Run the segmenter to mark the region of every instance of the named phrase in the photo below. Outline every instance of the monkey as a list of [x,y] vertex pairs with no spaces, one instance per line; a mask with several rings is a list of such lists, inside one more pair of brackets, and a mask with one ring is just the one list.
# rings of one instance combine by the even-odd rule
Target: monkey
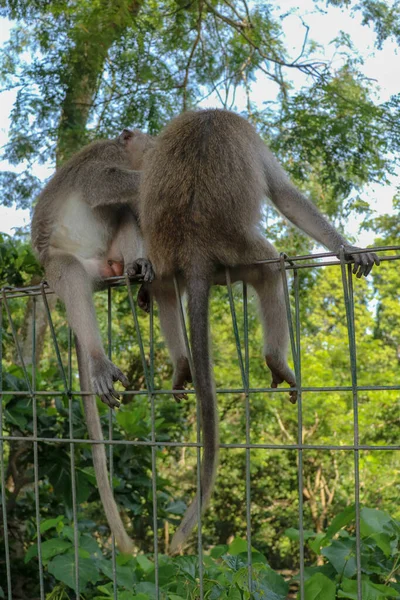
[[[116,139],[93,142],[84,148],[58,169],[38,197],[31,224],[32,244],[44,269],[47,282],[66,307],[67,319],[75,335],[81,391],[93,390],[110,407],[119,406],[119,396],[114,387],[114,381],[120,381],[125,388],[129,385],[127,378],[107,357],[103,348],[97,323],[92,294],[104,278],[123,274],[124,268],[129,277],[140,273],[146,282],[153,279],[151,264],[142,257],[142,239],[137,219],[137,196],[143,159],[153,142],[151,137],[137,130],[132,131],[125,129]],[[132,549],[132,542],[125,530],[109,484],[104,444],[92,444],[92,452],[99,492],[111,530],[121,551],[129,553]],[[95,397],[91,394],[83,396],[84,411],[90,439],[102,440],[103,436]]]
[[284,170],[249,122],[235,113],[218,109],[185,112],[171,121],[160,134],[146,157],[139,191],[139,218],[145,245],[145,254],[152,263],[156,278],[161,284],[177,275],[182,280],[187,292],[195,388],[200,407],[203,443],[201,470],[201,488],[186,512],[172,540],[170,552],[175,553],[181,549],[196,524],[199,504],[204,512],[210,499],[215,482],[218,460],[218,418],[210,355],[208,308],[210,286],[219,269],[218,264],[232,269],[232,280],[243,279],[254,288],[259,300],[264,336],[264,351],[266,362],[272,374],[272,388],[286,381],[290,387],[290,399],[295,403],[297,395],[295,375],[288,365],[286,357],[289,337],[282,279],[278,263],[255,265],[256,261],[279,257],[276,249],[260,232],[262,200],[267,196],[286,218],[317,241],[338,254],[343,245],[346,256],[354,261],[354,274],[367,276],[374,264],[379,265],[379,258],[374,253],[352,254],[355,250],[318,210],[290,181]]

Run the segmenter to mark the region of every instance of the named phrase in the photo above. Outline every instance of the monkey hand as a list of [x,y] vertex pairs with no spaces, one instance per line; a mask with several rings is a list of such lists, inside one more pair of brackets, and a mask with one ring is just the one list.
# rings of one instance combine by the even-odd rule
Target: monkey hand
[[[295,376],[293,372],[286,363],[286,361],[276,356],[275,357],[272,353],[265,356],[266,363],[270,370],[272,375],[271,388],[277,388],[279,384],[283,383],[284,381],[289,384],[291,388],[296,387],[296,381]],[[291,403],[294,404],[297,402],[297,390],[289,390],[289,398]]]
[[90,373],[93,390],[105,404],[112,408],[119,407],[120,405],[120,396],[114,389],[113,383],[116,381],[120,381],[125,388],[130,384],[126,377],[107,357],[103,356],[103,357],[90,360]]
[[178,403],[183,399],[187,399],[187,395],[185,392],[185,387],[187,383],[191,383],[193,381],[188,359],[186,356],[181,356],[178,360],[175,368],[172,386],[174,390],[183,390],[182,393],[177,393],[173,395],[175,399]]
[[126,265],[126,272],[129,277],[133,277],[139,275],[142,277],[145,282],[149,283],[153,281],[154,277],[154,273],[151,262],[147,259],[143,258],[139,258],[132,263]]
[[345,258],[347,259],[354,260],[353,273],[360,279],[363,275],[367,277],[373,268],[374,264],[378,266],[380,265],[380,261],[378,256],[374,252],[352,253],[355,251],[362,250],[359,248],[354,246],[348,245],[344,245],[344,250]]

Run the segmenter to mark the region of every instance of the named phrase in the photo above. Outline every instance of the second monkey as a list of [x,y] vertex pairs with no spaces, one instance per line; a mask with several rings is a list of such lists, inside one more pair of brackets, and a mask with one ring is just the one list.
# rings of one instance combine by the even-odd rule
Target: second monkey
[[[173,120],[160,135],[146,158],[141,184],[139,213],[146,254],[152,263],[157,280],[153,289],[157,300],[163,281],[179,275],[188,293],[188,306],[196,392],[200,403],[204,448],[201,469],[201,491],[188,509],[172,541],[171,552],[179,550],[196,524],[199,501],[203,510],[209,502],[214,485],[218,460],[218,422],[209,348],[208,300],[210,287],[220,266],[249,265],[245,268],[233,268],[232,280],[243,279],[253,286],[259,298],[264,335],[264,351],[267,364],[271,371],[273,388],[285,381],[293,388],[296,384],[294,374],[287,364],[288,330],[282,280],[277,264],[253,265],[257,261],[280,256],[260,232],[261,208],[264,197],[268,196],[286,217],[317,241],[336,253],[344,246],[346,255],[354,260],[357,276],[367,275],[378,258],[372,253],[351,255],[354,250],[317,209],[289,180],[285,172],[249,123],[231,112],[219,109],[185,113]],[[290,391],[291,401],[296,401],[296,390]]]

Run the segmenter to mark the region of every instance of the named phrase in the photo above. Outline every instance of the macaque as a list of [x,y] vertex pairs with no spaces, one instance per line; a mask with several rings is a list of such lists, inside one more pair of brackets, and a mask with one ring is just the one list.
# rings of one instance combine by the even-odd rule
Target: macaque
[[[151,263],[142,257],[142,238],[137,221],[138,192],[143,158],[153,143],[151,137],[137,130],[133,131],[125,129],[116,139],[97,141],[82,149],[57,171],[39,195],[32,220],[32,244],[44,268],[48,284],[65,304],[68,322],[75,334],[81,390],[94,392],[110,407],[119,406],[119,396],[114,387],[114,381],[120,381],[125,388],[129,383],[124,374],[106,356],[101,340],[91,292],[106,278],[126,273],[130,276],[141,274],[144,280],[150,282],[153,277]],[[111,530],[121,551],[130,552],[132,543],[125,530],[109,484],[104,444],[92,444],[92,452],[99,492]],[[83,402],[90,439],[102,440],[103,436],[94,395],[84,395]]]
[[[259,300],[264,336],[264,355],[272,376],[272,388],[284,382],[295,389],[296,379],[286,360],[289,338],[282,278],[278,264],[253,264],[257,261],[280,256],[273,245],[265,239],[260,230],[262,200],[266,195],[289,220],[320,243],[337,254],[343,245],[346,257],[354,260],[354,272],[359,276],[368,275],[374,263],[379,264],[378,258],[374,253],[352,254],[356,248],[350,245],[322,215],[316,207],[289,180],[285,172],[251,125],[236,114],[223,110],[204,110],[196,112],[187,112],[174,119],[159,136],[144,162],[139,198],[139,216],[146,254],[153,266],[156,276],[154,291],[157,302],[163,293],[163,283],[178,275],[187,291],[195,387],[200,405],[204,448],[201,469],[201,489],[187,511],[172,540],[171,552],[180,550],[196,524],[199,501],[203,511],[209,502],[215,482],[218,459],[218,422],[215,392],[211,366],[208,311],[209,289],[221,266],[232,267],[232,280],[243,279],[254,288]],[[163,331],[169,341],[173,323]],[[294,403],[298,392],[291,388],[290,397]],[[186,354],[174,358],[186,365]]]

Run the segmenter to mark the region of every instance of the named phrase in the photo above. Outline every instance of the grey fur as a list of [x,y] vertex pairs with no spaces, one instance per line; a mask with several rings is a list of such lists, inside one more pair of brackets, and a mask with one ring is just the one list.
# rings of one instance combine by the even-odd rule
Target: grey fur
[[[69,323],[75,333],[81,390],[96,392],[105,403],[112,407],[120,405],[113,383],[117,379],[126,387],[129,383],[124,374],[107,358],[102,345],[91,293],[103,277],[115,274],[110,264],[124,264],[129,274],[137,273],[146,261],[138,258],[142,255],[142,240],[136,217],[140,174],[136,169],[141,169],[143,157],[152,143],[152,138],[138,131],[125,130],[117,139],[95,142],[84,148],[56,172],[39,195],[32,220],[32,244],[45,270],[48,283],[65,304]],[[92,454],[100,495],[111,530],[121,551],[130,552],[133,546],[124,528],[109,482],[105,450],[101,444],[92,444]],[[103,440],[95,397],[90,394],[83,397],[86,420],[90,439]]]
[[[218,458],[218,434],[216,402],[210,363],[208,325],[208,290],[211,282],[224,283],[224,278],[218,270],[218,265],[232,267],[232,280],[243,279],[253,286],[259,298],[264,334],[264,353],[271,372],[273,388],[285,381],[292,387],[296,386],[295,376],[287,364],[288,332],[282,281],[277,265],[252,266],[256,261],[279,256],[277,251],[261,234],[259,230],[262,200],[267,195],[283,214],[304,231],[336,253],[343,244],[349,256],[353,249],[307,198],[298,191],[251,125],[238,115],[221,109],[184,113],[175,119],[164,129],[146,158],[141,185],[139,216],[147,254],[153,265],[157,279],[162,284],[178,274],[187,288],[191,335],[197,393],[201,408],[204,450],[202,466],[201,499],[199,493],[188,509],[172,541],[171,552],[180,550],[196,523],[199,500],[204,511],[210,498],[214,484]],[[374,264],[380,262],[372,253],[353,256],[358,276],[367,275]],[[289,395],[294,403],[297,393],[293,389]]]

